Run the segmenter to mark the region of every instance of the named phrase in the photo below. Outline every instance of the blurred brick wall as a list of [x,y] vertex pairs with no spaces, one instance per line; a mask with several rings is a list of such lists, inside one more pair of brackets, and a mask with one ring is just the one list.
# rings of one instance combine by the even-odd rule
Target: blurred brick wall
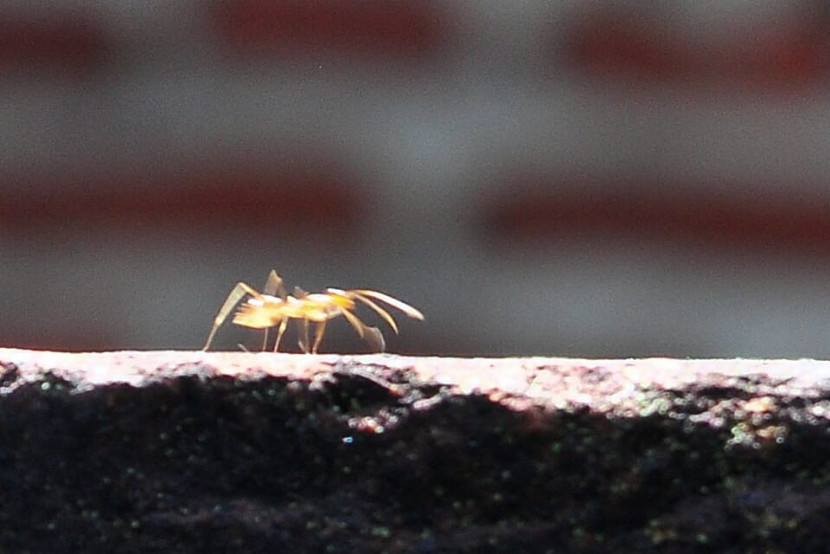
[[[0,345],[48,348],[200,348],[217,308],[238,279],[259,287],[272,266],[292,285],[319,291],[327,286],[379,288],[412,303],[428,315],[425,323],[403,321],[400,338],[387,333],[390,350],[413,353],[728,356],[825,356],[830,315],[830,119],[828,12],[817,2],[727,4],[686,0],[663,7],[610,7],[603,3],[317,0],[274,2],[265,0],[60,2],[11,0],[0,8]],[[322,350],[360,351],[364,348],[343,321],[333,325]],[[217,347],[255,342],[250,333],[228,327],[219,334]]]

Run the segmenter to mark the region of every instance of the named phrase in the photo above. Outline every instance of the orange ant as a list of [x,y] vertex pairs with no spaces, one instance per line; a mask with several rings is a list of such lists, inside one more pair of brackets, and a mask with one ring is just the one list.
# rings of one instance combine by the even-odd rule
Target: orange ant
[[[389,313],[375,302],[380,301],[401,311],[410,318],[424,320],[422,313],[413,307],[384,293],[372,290],[344,290],[330,287],[323,293],[308,293],[296,286],[293,295],[286,294],[281,277],[272,269],[261,294],[244,282],[237,283],[218,312],[203,350],[208,349],[217,331],[231,310],[247,295],[248,299],[234,315],[233,323],[245,327],[265,330],[262,350],[266,349],[268,328],[278,326],[277,336],[272,351],[277,352],[282,337],[290,319],[299,319],[302,323],[299,345],[303,352],[316,354],[325,333],[327,321],[341,315],[352,325],[362,339],[368,342],[373,351],[384,351],[385,345],[383,335],[377,327],[369,327],[352,313],[357,307],[356,301],[361,302],[379,314],[397,334],[398,330],[397,324]],[[309,322],[316,323],[314,342],[309,349]]]

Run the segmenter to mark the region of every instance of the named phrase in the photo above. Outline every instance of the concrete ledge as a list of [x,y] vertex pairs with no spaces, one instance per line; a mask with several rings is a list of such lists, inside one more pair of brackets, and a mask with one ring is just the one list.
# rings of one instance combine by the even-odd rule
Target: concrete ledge
[[63,353],[0,349],[0,551],[10,552],[528,552],[825,552],[830,533],[825,523],[830,513],[830,363],[808,360],[582,360],[549,358],[479,359],[181,352]]

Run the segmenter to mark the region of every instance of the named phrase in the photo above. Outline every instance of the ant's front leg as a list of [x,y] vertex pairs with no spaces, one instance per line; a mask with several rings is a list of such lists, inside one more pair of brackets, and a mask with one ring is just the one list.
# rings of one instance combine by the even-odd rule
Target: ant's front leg
[[210,332],[206,342],[202,350],[205,351],[209,348],[218,329],[225,320],[230,312],[247,293],[256,299],[262,296],[254,289],[242,281],[235,285],[215,317],[213,326]]

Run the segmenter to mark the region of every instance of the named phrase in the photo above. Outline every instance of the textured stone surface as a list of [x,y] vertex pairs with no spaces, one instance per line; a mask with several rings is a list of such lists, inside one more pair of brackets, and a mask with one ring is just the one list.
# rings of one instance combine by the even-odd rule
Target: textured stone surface
[[512,552],[826,552],[830,506],[828,421],[830,414],[830,363],[817,361],[683,360],[465,359],[182,352],[61,353],[0,349],[0,551],[7,552]]

